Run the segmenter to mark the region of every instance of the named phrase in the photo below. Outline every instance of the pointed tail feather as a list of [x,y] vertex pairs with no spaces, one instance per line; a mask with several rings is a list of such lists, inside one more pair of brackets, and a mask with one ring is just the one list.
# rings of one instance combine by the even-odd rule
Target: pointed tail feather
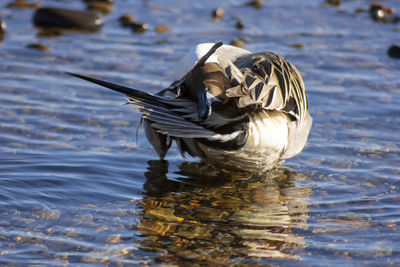
[[[136,105],[141,113],[143,114],[143,118],[150,121],[149,126],[155,129],[159,133],[165,134],[177,138],[204,138],[210,140],[224,142],[235,139],[242,131],[237,131],[227,134],[221,134],[207,127],[197,120],[197,105],[188,98],[173,98],[160,95],[155,95],[113,83],[97,79],[92,77],[74,73],[66,72],[67,74],[99,85],[124,94],[129,97],[128,102]],[[217,49],[221,44],[216,44],[210,51]]]
[[151,94],[135,89],[123,86],[113,83],[97,79],[92,77],[74,73],[69,72],[65,72],[66,74],[91,82],[110,89],[127,95],[127,96],[138,99],[152,101],[157,101],[157,97],[156,97]]
[[[201,138],[212,138],[215,134],[215,132],[208,130],[192,121],[184,118],[184,117],[173,111],[180,107],[186,110],[185,106],[186,102],[178,99],[168,99],[131,88],[119,85],[83,75],[67,72],[67,74],[86,80],[118,92],[124,93],[129,97],[128,102],[136,105],[139,109],[145,118],[152,121],[151,125],[159,131],[175,137],[184,137],[185,129],[197,130],[195,133],[187,133],[186,136]],[[190,108],[187,112],[191,112]],[[173,106],[175,109],[171,109]]]

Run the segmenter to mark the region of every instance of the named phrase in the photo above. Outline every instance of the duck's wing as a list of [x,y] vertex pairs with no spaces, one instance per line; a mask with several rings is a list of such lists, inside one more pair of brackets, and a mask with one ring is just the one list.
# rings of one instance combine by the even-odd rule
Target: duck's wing
[[[207,60],[223,43],[217,43],[194,64],[190,71],[186,73],[183,78],[172,83],[171,86],[154,95],[135,89],[119,85],[80,74],[68,73],[73,76],[92,82],[127,95],[129,103],[135,104],[143,115],[145,129],[147,137],[154,147],[161,158],[165,155],[171,143],[171,138],[178,140],[201,139],[207,142],[211,142],[213,146],[224,145],[233,148],[239,147],[244,144],[247,134],[247,125],[249,118],[244,115],[232,116],[232,107],[230,106],[210,113],[205,120],[199,113],[202,107],[201,101],[197,101],[192,97],[182,94],[185,81],[196,75],[199,68],[204,65]],[[191,151],[184,147],[181,141],[181,151]]]
[[235,62],[230,62],[226,70],[233,86],[225,91],[228,98],[237,98],[237,104],[239,108],[252,107],[262,107],[267,110],[274,110],[283,111],[289,114],[297,120],[303,120],[307,112],[307,101],[304,84],[299,71],[283,57],[269,52],[255,53],[238,58]]
[[[134,104],[138,107],[144,118],[153,122],[152,126],[156,128],[161,132],[166,133],[175,137],[180,137],[203,138],[211,137],[214,133],[205,129],[197,124],[192,113],[197,113],[196,106],[193,102],[188,99],[176,98],[172,98],[161,95],[155,95],[131,88],[123,86],[84,75],[72,73],[68,73],[68,74],[97,84],[102,86],[124,94],[128,96],[128,103]],[[173,94],[172,89],[170,94]]]
[[[128,95],[128,102],[136,105],[139,111],[143,114],[143,118],[149,121],[152,128],[156,129],[158,133],[164,134],[176,138],[203,138],[212,141],[219,141],[224,142],[229,141],[233,138],[237,137],[242,132],[238,130],[236,134],[228,133],[221,128],[224,124],[232,123],[231,119],[226,119],[226,122],[220,121],[221,124],[217,126],[210,125],[211,121],[207,122],[199,121],[198,118],[197,104],[190,99],[182,97],[170,97],[176,95],[177,90],[174,86],[163,90],[160,94],[154,95],[135,89],[123,86],[84,75],[72,73],[67,74],[83,79],[124,94]],[[219,115],[213,115],[214,118]],[[236,118],[239,120],[243,118]]]

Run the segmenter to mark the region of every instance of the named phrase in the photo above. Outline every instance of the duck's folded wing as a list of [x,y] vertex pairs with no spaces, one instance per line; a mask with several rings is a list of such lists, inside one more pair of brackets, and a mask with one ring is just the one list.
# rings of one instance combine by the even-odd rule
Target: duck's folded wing
[[261,106],[265,109],[270,110],[280,110],[292,115],[297,119],[303,119],[307,111],[307,101],[303,81],[300,74],[296,68],[284,58],[278,55],[268,52],[257,53],[238,58],[235,62],[231,62],[227,68],[227,73],[231,80],[233,87],[226,90],[227,97],[238,98],[237,104],[239,108],[254,106]]
[[[68,73],[73,76],[86,80],[116,91],[126,94],[128,97],[128,103],[132,103],[138,107],[139,111],[143,114],[143,118],[147,119],[152,127],[162,134],[177,138],[202,138],[215,141],[220,141],[225,142],[232,138],[236,137],[236,135],[222,134],[215,130],[207,127],[203,122],[198,121],[197,110],[197,106],[192,100],[185,98],[174,98],[170,96],[174,89],[166,89],[165,94],[159,95],[154,95],[135,89],[119,85],[80,74]],[[223,125],[223,121],[219,122]]]

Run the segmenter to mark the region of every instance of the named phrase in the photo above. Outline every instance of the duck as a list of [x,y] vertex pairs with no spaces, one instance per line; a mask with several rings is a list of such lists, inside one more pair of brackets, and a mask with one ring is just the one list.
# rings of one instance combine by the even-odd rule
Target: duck
[[308,105],[304,82],[298,69],[282,56],[272,52],[259,52],[253,53],[245,49],[217,42],[218,43],[201,43],[192,48],[179,62],[173,83],[155,94],[95,78],[91,76],[68,72],[68,74],[127,95],[127,103],[135,105],[142,114],[141,122],[147,138],[160,158],[163,159],[174,141],[183,157],[187,155],[199,158],[225,170],[249,172],[265,172],[280,166],[286,160],[299,154],[305,147],[312,124],[312,118],[308,111]]

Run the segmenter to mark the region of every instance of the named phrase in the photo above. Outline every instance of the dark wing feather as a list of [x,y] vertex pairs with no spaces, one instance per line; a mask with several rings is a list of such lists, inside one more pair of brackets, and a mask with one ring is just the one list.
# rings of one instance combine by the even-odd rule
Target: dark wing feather
[[177,98],[168,98],[158,95],[154,95],[141,91],[135,89],[122,86],[109,82],[96,79],[92,77],[71,73],[67,73],[73,76],[95,83],[108,88],[125,94],[129,97],[128,102],[136,105],[143,114],[143,117],[153,122],[152,126],[163,133],[168,133],[168,135],[175,137],[202,138],[207,138],[214,139],[216,132],[209,130],[198,124],[198,122],[187,119],[184,118],[180,112],[174,110],[182,110],[188,113],[197,113],[196,106],[192,101],[192,108],[188,108],[187,102],[190,101]]
[[[139,110],[143,115],[143,118],[149,121],[150,125],[160,133],[177,138],[202,138],[210,140],[225,142],[236,137],[240,131],[233,135],[225,134],[218,129],[231,122],[228,118],[224,123],[224,118],[220,119],[218,128],[211,125],[217,114],[211,116],[210,121],[201,122],[197,120],[197,106],[192,100],[185,98],[179,98],[166,97],[167,93],[175,92],[176,87],[165,90],[163,94],[154,95],[135,89],[119,85],[80,74],[68,73],[68,74],[97,84],[125,94],[129,97],[128,102],[137,106]],[[239,120],[242,118],[236,118]]]

